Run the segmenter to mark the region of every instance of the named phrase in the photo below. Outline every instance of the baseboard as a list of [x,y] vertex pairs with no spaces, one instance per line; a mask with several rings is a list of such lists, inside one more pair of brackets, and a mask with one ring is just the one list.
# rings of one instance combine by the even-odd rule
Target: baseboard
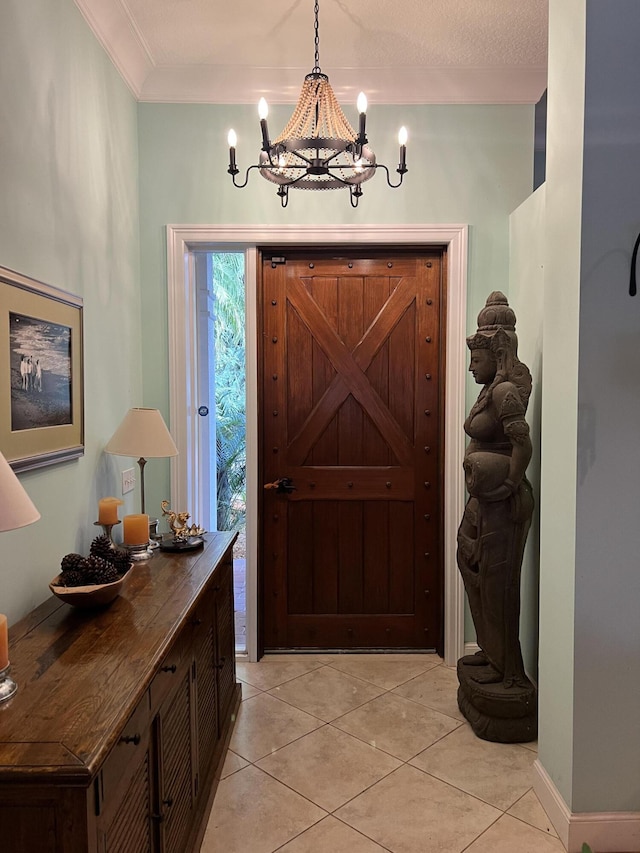
[[637,853],[640,849],[640,812],[620,812],[572,813],[539,760],[534,761],[534,790],[541,804],[555,828],[561,841],[569,853],[581,853],[583,843],[588,843],[594,852],[601,853]]

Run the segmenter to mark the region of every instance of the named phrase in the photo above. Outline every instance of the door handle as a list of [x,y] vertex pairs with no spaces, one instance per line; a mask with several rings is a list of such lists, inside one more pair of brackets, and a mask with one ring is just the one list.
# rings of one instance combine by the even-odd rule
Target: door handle
[[273,489],[278,493],[284,493],[288,494],[293,492],[296,488],[293,484],[291,478],[285,477],[274,481],[274,482],[265,484],[264,488],[268,490]]

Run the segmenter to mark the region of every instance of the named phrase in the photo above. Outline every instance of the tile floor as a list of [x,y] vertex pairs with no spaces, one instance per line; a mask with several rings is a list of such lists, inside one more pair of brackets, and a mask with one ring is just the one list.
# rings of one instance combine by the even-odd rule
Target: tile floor
[[200,853],[206,853],[454,853],[564,853],[564,848],[531,789],[535,745],[492,744],[476,738],[456,707],[456,674],[435,655],[270,655],[258,663],[237,663],[243,699]]

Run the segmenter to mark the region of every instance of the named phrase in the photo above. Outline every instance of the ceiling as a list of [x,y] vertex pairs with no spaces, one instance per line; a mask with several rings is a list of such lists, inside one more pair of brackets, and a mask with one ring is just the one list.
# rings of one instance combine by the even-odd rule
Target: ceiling
[[[372,103],[536,103],[546,86],[548,0],[319,0],[320,67],[328,76],[339,100],[354,100],[361,89]],[[74,0],[82,14],[139,101],[255,104],[262,94],[272,103],[296,103],[304,75],[314,66],[314,0],[230,0]]]

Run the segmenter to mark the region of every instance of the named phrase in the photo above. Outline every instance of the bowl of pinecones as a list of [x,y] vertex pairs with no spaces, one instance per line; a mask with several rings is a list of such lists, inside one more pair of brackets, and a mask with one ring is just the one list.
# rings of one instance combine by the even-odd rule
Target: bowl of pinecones
[[74,553],[65,555],[61,562],[61,571],[49,584],[50,591],[63,601],[77,607],[100,607],[111,603],[119,594],[132,564],[127,553],[115,548],[108,536],[104,535],[94,539],[90,547],[90,552],[87,557]]

